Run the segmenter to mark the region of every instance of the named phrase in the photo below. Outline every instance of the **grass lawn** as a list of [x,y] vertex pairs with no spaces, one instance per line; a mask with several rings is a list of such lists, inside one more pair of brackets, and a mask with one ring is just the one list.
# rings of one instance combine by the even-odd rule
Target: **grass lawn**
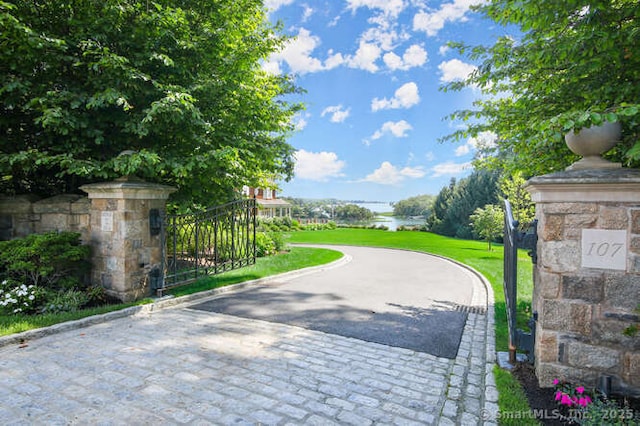
[[[307,267],[329,263],[342,257],[342,253],[332,250],[295,247],[288,252],[265,258],[258,258],[255,265],[236,270],[229,271],[219,275],[205,278],[194,283],[173,289],[167,293],[180,296],[237,283],[261,278]],[[12,334],[83,318],[95,315],[119,310],[139,304],[151,303],[153,299],[145,299],[135,303],[111,305],[63,313],[32,315],[0,315],[0,336]]]
[[76,320],[91,316],[119,310],[129,307],[146,303],[150,303],[152,299],[147,299],[134,303],[120,304],[84,309],[73,312],[55,313],[32,315],[0,315],[0,336],[12,334],[53,325],[64,322]]
[[200,280],[192,284],[174,288],[167,293],[177,296],[185,295],[238,283],[262,278],[303,268],[326,264],[339,259],[343,256],[341,252],[327,249],[318,249],[299,247],[292,247],[290,251],[288,252],[264,258],[258,258],[255,265],[227,272]]

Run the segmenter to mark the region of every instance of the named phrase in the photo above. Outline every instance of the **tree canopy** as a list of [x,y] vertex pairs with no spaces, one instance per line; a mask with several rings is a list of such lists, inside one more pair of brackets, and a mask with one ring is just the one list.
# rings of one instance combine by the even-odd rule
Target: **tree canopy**
[[623,140],[608,154],[608,158],[636,168],[640,165],[640,53],[638,46],[640,38],[640,3],[636,0],[571,0],[560,2],[553,0],[492,0],[476,9],[507,29],[517,27],[519,36],[502,36],[491,46],[470,46],[459,43],[451,44],[480,65],[465,81],[450,83],[444,90],[459,90],[471,86],[482,93],[472,109],[455,112],[450,118],[466,120],[468,127],[444,138],[457,140],[492,130],[498,137],[495,146],[487,149],[480,163],[486,166],[523,171],[525,175],[543,174],[564,168],[577,159],[564,144],[564,134],[569,131],[600,124],[605,121],[621,121],[623,128]]
[[478,208],[470,215],[471,225],[473,229],[473,233],[488,242],[488,250],[492,251],[492,241],[497,239],[502,236],[504,228],[504,213],[500,206],[488,204],[482,208]]
[[498,200],[498,173],[483,170],[476,170],[469,176],[456,182],[453,178],[448,186],[443,188],[435,198],[432,213],[427,219],[426,226],[432,232],[448,236],[469,239],[473,237],[473,231],[469,217],[477,208],[481,208],[488,204],[496,204]]
[[393,203],[393,215],[396,216],[406,217],[419,216],[428,216],[430,213],[434,202],[435,196],[429,195],[419,195]]
[[231,193],[244,185],[263,187],[275,177],[291,178],[293,171],[293,149],[285,140],[292,128],[292,117],[302,106],[286,100],[288,95],[299,92],[289,75],[273,75],[263,70],[260,64],[287,41],[278,28],[268,23],[262,0],[72,0],[63,2],[46,0],[0,1],[0,193],[30,192],[47,195],[76,190],[81,184],[130,175],[179,187],[176,200],[207,204],[229,198]]

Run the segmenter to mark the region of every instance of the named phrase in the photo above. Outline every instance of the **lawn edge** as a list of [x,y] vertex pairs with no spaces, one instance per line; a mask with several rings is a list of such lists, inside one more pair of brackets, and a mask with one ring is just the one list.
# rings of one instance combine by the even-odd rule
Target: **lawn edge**
[[351,257],[343,253],[343,257],[327,264],[312,266],[256,279],[178,297],[166,296],[156,299],[152,303],[124,308],[119,310],[90,316],[76,320],[68,321],[52,325],[3,336],[0,336],[0,348],[14,344],[22,345],[29,341],[34,340],[72,330],[84,328],[93,325],[131,316],[151,314],[156,311],[164,309],[177,308],[195,301],[204,300],[226,293],[265,283],[274,280],[291,279],[313,273],[341,266],[351,261]]

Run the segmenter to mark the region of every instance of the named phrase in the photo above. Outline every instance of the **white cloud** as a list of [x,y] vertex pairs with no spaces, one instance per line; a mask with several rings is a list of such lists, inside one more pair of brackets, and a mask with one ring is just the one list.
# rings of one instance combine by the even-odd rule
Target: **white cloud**
[[400,120],[402,121],[394,122],[390,121],[386,122],[382,125],[381,129],[377,130],[371,137],[372,140],[376,140],[380,138],[385,134],[389,133],[398,138],[407,137],[407,131],[412,130],[412,126],[405,120]]
[[497,135],[491,131],[480,132],[476,137],[469,138],[465,144],[459,147],[455,151],[455,156],[462,156],[467,154],[472,151],[479,149],[483,149],[495,147],[495,143],[497,139]]
[[371,27],[361,35],[360,40],[369,43],[375,44],[385,51],[389,51],[393,49],[398,41],[402,38],[395,30],[388,29],[392,24],[383,20],[384,21],[373,23],[378,23],[379,27]]
[[440,82],[450,82],[455,81],[464,80],[469,77],[470,74],[475,71],[477,67],[474,66],[474,65],[463,62],[458,59],[451,59],[453,60],[443,62],[438,65],[438,69],[440,70],[442,74],[440,78]]
[[405,84],[398,89],[396,91],[393,98],[389,99],[385,98],[382,99],[374,98],[371,105],[372,111],[376,111],[386,109],[398,109],[402,108],[407,109],[419,103],[420,99],[418,91],[418,86],[413,81]]
[[263,62],[262,65],[262,69],[267,72],[275,75],[282,74],[282,69],[281,69],[279,61],[274,58],[271,58],[271,60],[267,62]]
[[413,29],[416,31],[424,31],[429,36],[435,36],[444,26],[447,22],[466,21],[466,15],[471,5],[481,3],[481,0],[454,0],[453,2],[441,4],[440,8],[433,12],[420,11],[414,16],[413,23]]
[[337,154],[333,152],[311,152],[301,149],[294,154],[296,161],[294,173],[297,178],[315,181],[326,182],[330,178],[344,176],[341,170],[345,167],[346,163],[338,158]]
[[460,163],[449,162],[445,162],[434,166],[431,170],[433,173],[432,177],[438,177],[446,175],[457,175],[461,174],[464,170],[468,169],[472,166],[470,162]]
[[340,123],[345,121],[349,117],[350,113],[350,108],[343,110],[343,105],[337,105],[335,106],[330,106],[326,108],[322,111],[321,116],[323,117],[328,114],[331,114],[330,121],[336,123]]
[[447,45],[441,45],[439,49],[439,54],[442,56],[446,55],[450,49],[451,48]]
[[293,0],[265,0],[264,5],[267,9],[268,10],[272,12],[278,10],[280,7],[288,5],[293,3],[295,1]]
[[328,58],[325,61],[324,69],[329,70],[341,65],[345,63],[345,59],[341,53],[334,53],[333,50],[329,50],[328,54],[329,54]]
[[301,17],[302,22],[306,22],[315,12],[315,10],[309,6],[305,4],[302,19]]
[[473,147],[472,145],[467,142],[463,145],[456,148],[455,151],[455,156],[460,157],[458,156],[463,156],[469,153]]
[[369,182],[387,185],[394,185],[399,183],[408,178],[414,179],[423,177],[426,173],[421,167],[405,167],[400,169],[386,161],[381,164],[379,168],[375,170],[360,181]]
[[406,50],[402,57],[392,52],[389,52],[384,55],[383,60],[388,67],[393,70],[407,70],[413,67],[423,66],[427,61],[427,53],[425,49],[419,45],[415,44],[406,49]]
[[297,73],[315,72],[323,69],[322,62],[318,59],[311,56],[311,54],[320,44],[320,38],[312,35],[307,29],[301,28],[298,34],[291,42],[287,44],[279,55],[289,66],[292,72]]
[[355,55],[347,58],[346,62],[350,68],[361,69],[366,70],[373,73],[377,71],[378,67],[375,63],[381,54],[381,48],[374,44],[368,43],[364,41],[360,41],[359,47]]
[[263,69],[274,74],[280,74],[282,70],[281,64],[284,62],[288,64],[291,72],[302,74],[323,71],[332,69],[344,63],[346,61],[340,53],[334,53],[333,50],[329,50],[327,58],[324,63],[319,59],[312,55],[315,49],[322,43],[318,36],[312,35],[310,31],[304,28],[300,28],[297,35],[279,52],[271,56],[269,62],[263,63]]
[[381,10],[384,14],[393,16],[397,16],[404,10],[405,4],[403,0],[347,0],[348,5],[347,7],[354,13],[358,8],[362,7],[366,7],[370,9],[377,9]]
[[310,114],[306,113],[305,115],[300,114],[296,114],[293,118],[294,129],[297,131],[302,131],[307,125]]

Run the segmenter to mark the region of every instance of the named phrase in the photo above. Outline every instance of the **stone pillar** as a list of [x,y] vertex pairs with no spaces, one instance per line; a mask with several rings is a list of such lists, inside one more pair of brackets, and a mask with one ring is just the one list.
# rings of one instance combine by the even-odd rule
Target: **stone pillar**
[[125,177],[112,182],[89,184],[80,188],[87,193],[91,203],[90,211],[92,258],[92,283],[103,285],[109,294],[123,301],[132,301],[150,295],[149,272],[160,265],[162,252],[160,235],[151,235],[149,220],[151,210],[156,209],[164,213],[167,197],[176,190],[171,187]]
[[533,178],[526,185],[536,205],[536,214],[538,221],[538,262],[534,271],[533,309],[538,312],[535,349],[537,377],[541,386],[550,387],[555,378],[595,388],[600,376],[611,376],[614,391],[630,394],[640,394],[640,336],[630,337],[623,334],[624,329],[639,320],[636,309],[640,301],[640,170],[623,169],[566,171]]

